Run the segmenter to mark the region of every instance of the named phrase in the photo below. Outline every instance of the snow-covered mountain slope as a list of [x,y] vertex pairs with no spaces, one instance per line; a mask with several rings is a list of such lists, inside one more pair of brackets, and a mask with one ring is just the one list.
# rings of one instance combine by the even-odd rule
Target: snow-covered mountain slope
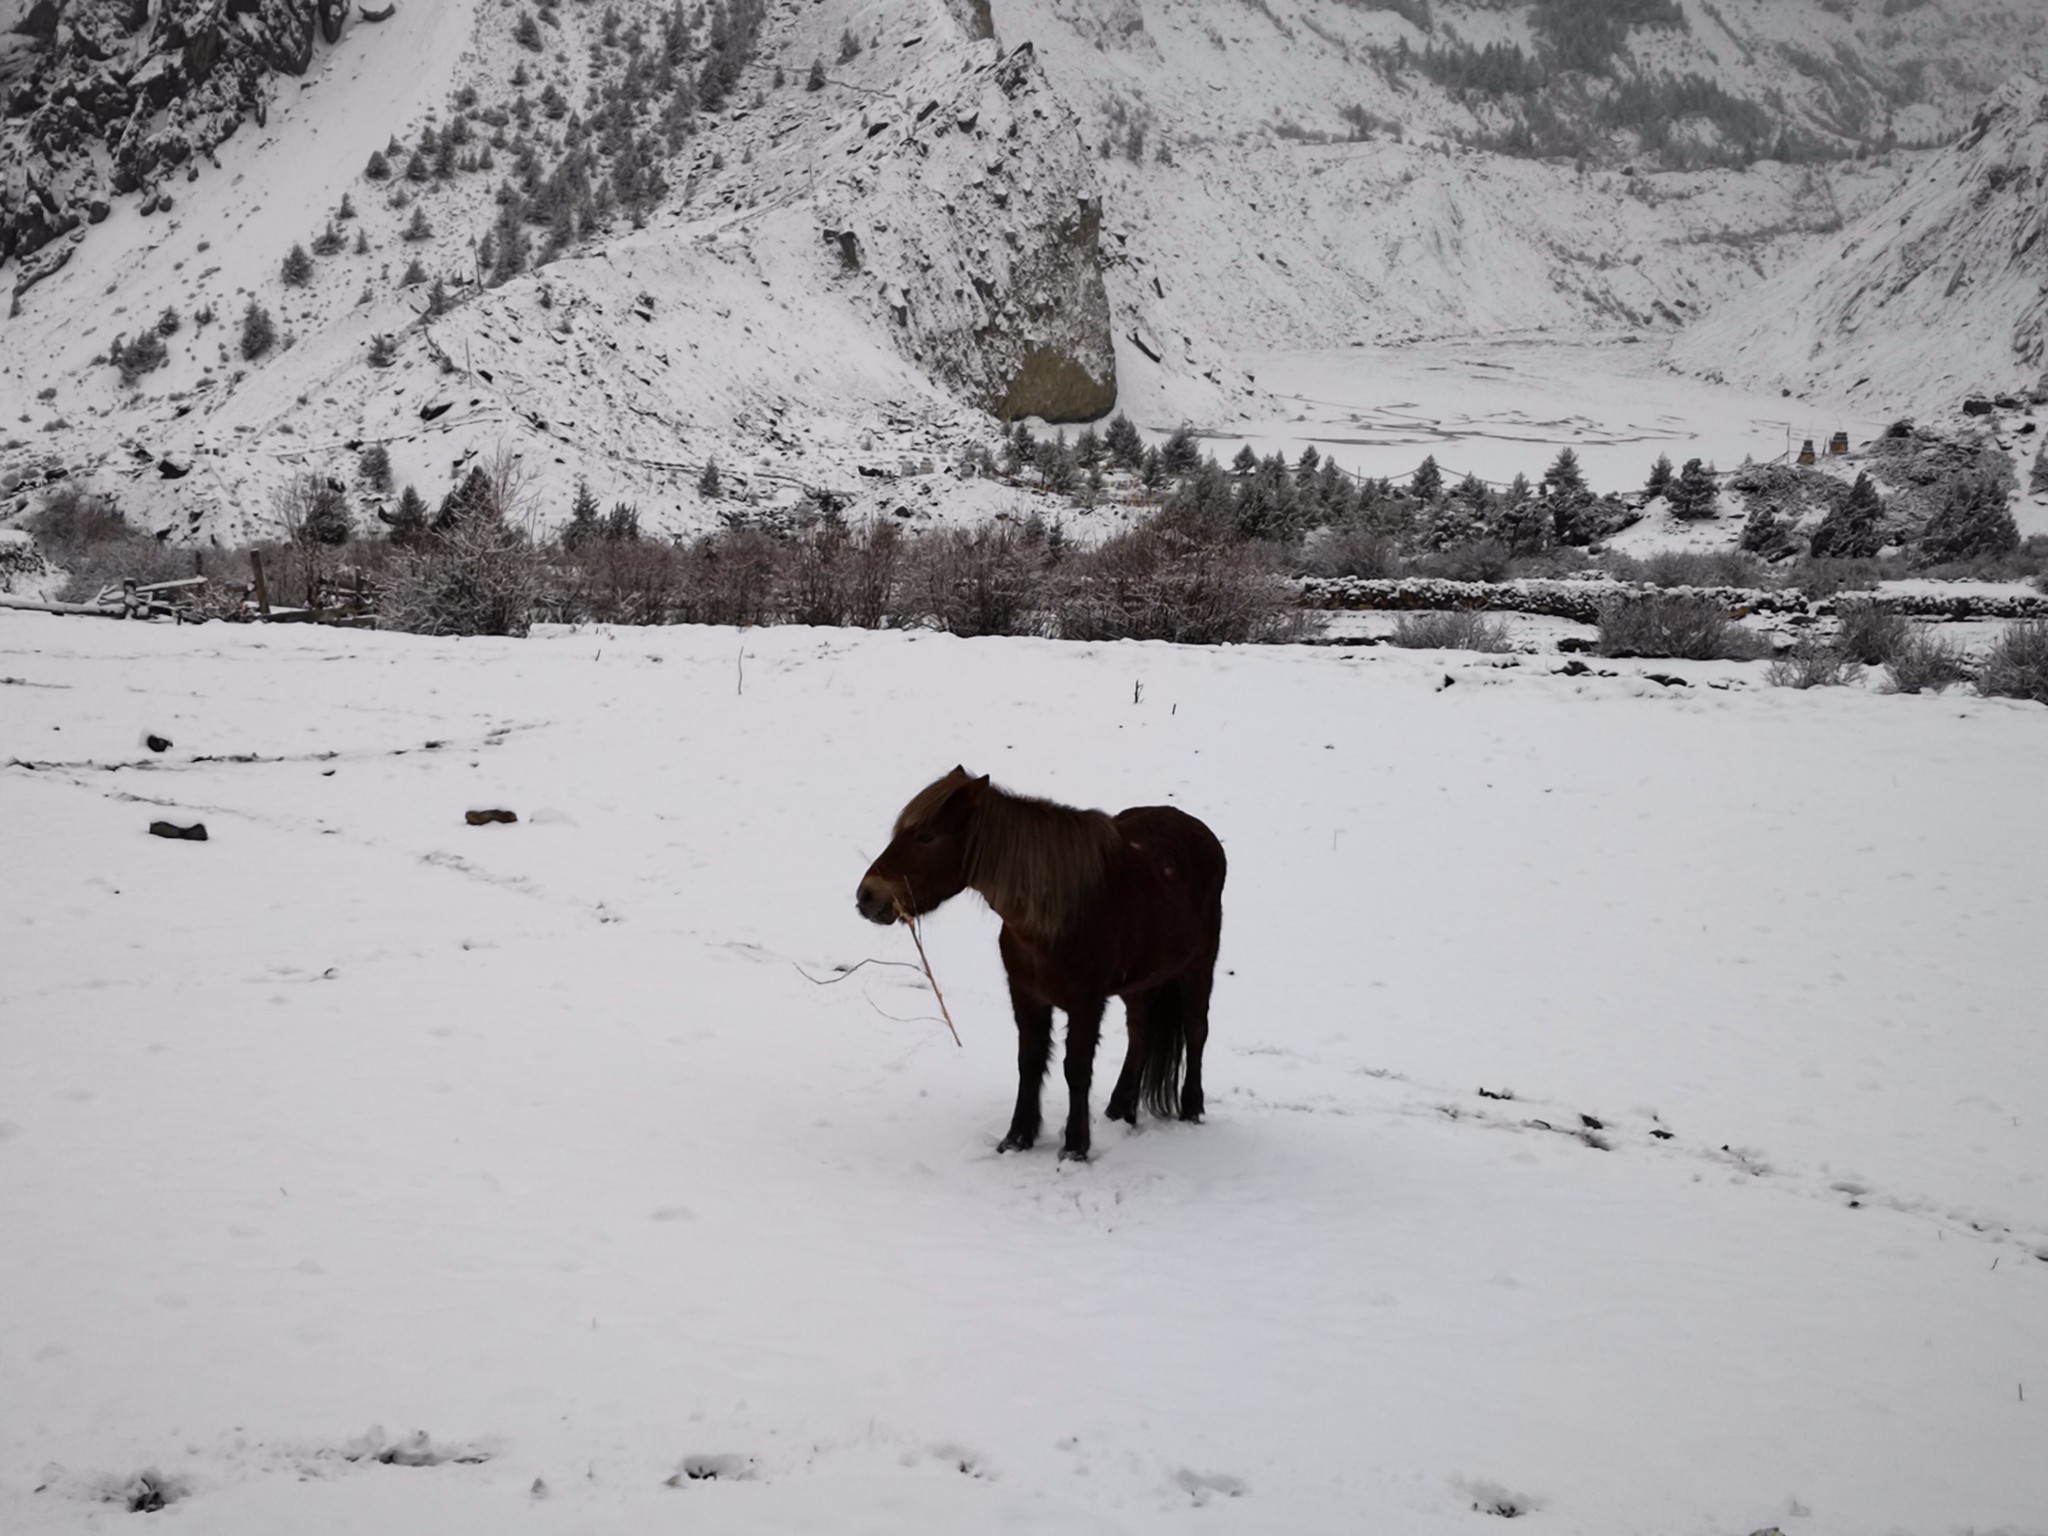
[[[1890,195],[1924,156],[1674,171],[1628,162],[1626,132],[1580,163],[1493,154],[1463,142],[1501,127],[1499,102],[1442,84],[1388,52],[1543,42],[1528,5],[1200,4],[1187,0],[851,0],[682,12],[653,0],[543,8],[523,39],[514,7],[405,0],[388,20],[317,40],[303,74],[264,81],[261,119],[204,153],[7,266],[19,310],[0,323],[0,508],[14,513],[53,466],[117,492],[133,516],[176,538],[238,537],[268,525],[273,492],[302,471],[350,483],[358,444],[388,442],[399,476],[434,498],[479,455],[520,454],[546,519],[563,516],[578,478],[659,528],[699,527],[733,506],[696,490],[709,461],[750,502],[874,486],[905,463],[943,467],[1005,415],[1094,416],[1116,401],[1155,430],[1186,419],[1224,431],[1285,412],[1259,380],[1263,353],[1514,332],[1663,341],[1709,310],[1755,306],[1757,285]],[[1947,123],[1987,71],[2041,51],[2040,17],[1983,0],[1946,0],[1886,17],[1875,2],[1686,4],[1687,26],[1626,30],[1616,69],[1704,71],[1811,135],[1848,120],[1818,49],[1894,107],[1892,129],[1907,138]],[[280,340],[263,356],[243,357],[238,326],[252,301],[272,313]],[[163,322],[163,365],[123,372],[103,360]],[[283,280],[284,255],[334,229],[302,286]],[[716,94],[704,84],[724,29],[747,31]],[[132,32],[127,60],[163,58],[155,25]],[[0,74],[20,80],[25,37],[14,35]],[[72,0],[71,17],[114,14],[101,0]],[[279,18],[315,15],[305,0],[276,0]],[[364,174],[377,150],[390,151],[390,180]],[[434,277],[450,302],[429,314]]]
[[[399,478],[437,496],[473,457],[509,450],[525,457],[546,515],[565,515],[573,480],[641,505],[648,527],[682,527],[712,515],[695,484],[714,458],[728,486],[786,501],[806,486],[860,485],[856,470],[944,460],[992,425],[985,413],[1100,416],[1115,397],[1105,304],[1094,248],[1100,208],[1072,120],[1023,48],[1006,54],[935,0],[872,11],[842,3],[777,14],[724,114],[699,113],[667,169],[669,198],[648,210],[572,208],[571,239],[547,266],[485,288],[502,183],[519,180],[517,148],[530,126],[537,162],[571,146],[585,59],[614,28],[587,8],[563,12],[539,54],[519,44],[499,7],[410,5],[381,27],[357,26],[270,110],[267,126],[221,145],[221,168],[182,187],[169,217],[122,205],[7,320],[0,403],[43,433],[6,451],[24,482],[47,456],[117,483],[132,511],[180,536],[236,537],[266,524],[275,486],[304,470],[347,480],[356,444],[388,442]],[[402,173],[424,124],[447,130],[459,116],[471,127],[463,162],[495,141],[494,170],[410,179]],[[165,364],[126,383],[104,360],[114,339],[148,329],[167,307],[182,319]],[[283,255],[332,227],[343,243],[295,287],[280,278]],[[282,339],[267,356],[243,358],[237,328],[251,301],[271,310]],[[868,45],[817,91],[803,89],[810,59],[832,55],[857,23]],[[403,281],[412,261],[449,282],[449,310],[430,314],[430,283]],[[365,162],[395,138],[391,180],[366,179]],[[386,367],[369,361],[378,336],[396,341]],[[631,23],[605,59],[632,57]],[[624,7],[644,27],[665,8]],[[538,246],[546,223],[520,228]]]
[[1890,198],[1763,284],[1741,306],[1723,306],[1677,342],[1673,355],[1682,365],[1749,382],[1829,391],[1911,412],[1955,405],[1964,393],[2024,392],[2041,387],[2048,332],[2048,87],[2021,77],[2000,90],[1953,148],[1928,162]]

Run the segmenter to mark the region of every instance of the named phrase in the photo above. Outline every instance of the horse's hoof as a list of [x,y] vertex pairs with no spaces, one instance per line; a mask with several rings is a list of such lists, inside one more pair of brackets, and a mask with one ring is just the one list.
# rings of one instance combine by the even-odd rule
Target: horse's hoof
[[1183,1107],[1179,1117],[1183,1122],[1192,1123],[1200,1123],[1204,1117],[1204,1111],[1201,1106]]
[[1015,1151],[1029,1151],[1036,1141],[1034,1136],[1022,1136],[1012,1133],[1003,1138],[997,1145],[996,1149],[999,1154]]
[[1090,1154],[1087,1149],[1063,1148],[1059,1155],[1059,1161],[1064,1162],[1078,1162],[1085,1163],[1090,1161]]
[[1137,1120],[1136,1107],[1123,1107],[1112,1103],[1106,1111],[1106,1117],[1113,1121],[1121,1121],[1135,1127]]

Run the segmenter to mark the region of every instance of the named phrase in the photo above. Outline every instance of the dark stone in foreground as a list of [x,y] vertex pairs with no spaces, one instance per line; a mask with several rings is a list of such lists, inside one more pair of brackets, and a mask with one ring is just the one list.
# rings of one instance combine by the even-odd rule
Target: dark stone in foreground
[[494,823],[517,824],[518,818],[514,812],[504,809],[484,809],[466,811],[465,820],[470,826],[480,826]]
[[166,821],[154,821],[149,828],[150,835],[173,840],[208,841],[208,833],[204,823],[196,823],[182,827]]

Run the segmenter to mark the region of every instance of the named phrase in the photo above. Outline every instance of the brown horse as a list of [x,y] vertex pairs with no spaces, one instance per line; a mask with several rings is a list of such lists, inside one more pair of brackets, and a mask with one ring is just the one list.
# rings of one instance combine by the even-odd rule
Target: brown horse
[[1204,823],[1171,806],[1138,807],[1110,816],[1007,793],[958,767],[914,796],[897,819],[892,840],[861,880],[856,899],[860,914],[881,925],[929,912],[965,889],[974,889],[1003,921],[999,941],[1018,1030],[1019,1086],[1014,1117],[998,1151],[1031,1148],[1040,1130],[1040,1087],[1050,1058],[1053,1009],[1066,1011],[1069,1107],[1061,1158],[1087,1160],[1090,1146],[1089,1097],[1093,1060],[1108,996],[1121,996],[1126,1012],[1129,1048],[1106,1113],[1135,1126],[1140,1099],[1156,1115],[1198,1120],[1204,1109],[1201,1066],[1220,931],[1226,860],[1220,843]]

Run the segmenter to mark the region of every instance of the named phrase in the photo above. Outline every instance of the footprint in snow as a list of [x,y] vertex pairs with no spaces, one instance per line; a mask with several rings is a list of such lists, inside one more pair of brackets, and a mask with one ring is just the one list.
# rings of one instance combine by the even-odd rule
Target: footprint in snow
[[680,1487],[689,1482],[723,1480],[727,1481],[752,1480],[758,1476],[755,1459],[750,1456],[734,1453],[699,1453],[685,1456],[672,1476],[665,1480],[667,1486]]
[[1199,1473],[1183,1467],[1172,1474],[1172,1482],[1198,1506],[1205,1505],[1218,1495],[1230,1498],[1242,1497],[1249,1492],[1249,1487],[1243,1480],[1227,1474]]

